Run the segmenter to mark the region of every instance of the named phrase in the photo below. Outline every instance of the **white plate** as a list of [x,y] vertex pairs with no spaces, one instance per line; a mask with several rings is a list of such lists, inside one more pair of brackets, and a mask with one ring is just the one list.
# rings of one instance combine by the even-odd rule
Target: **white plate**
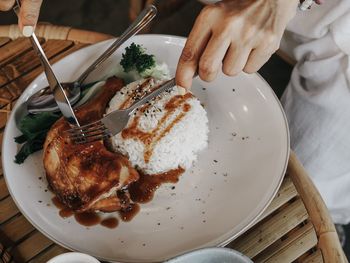
[[[52,240],[70,249],[92,255],[102,260],[132,262],[161,261],[194,249],[213,246],[223,246],[236,237],[252,224],[272,200],[281,183],[287,164],[289,153],[289,135],[285,116],[276,96],[266,82],[256,74],[242,74],[232,79],[221,74],[212,84],[198,80],[194,80],[193,91],[203,103],[208,113],[210,129],[209,147],[199,155],[198,161],[192,169],[184,174],[173,190],[170,185],[165,185],[158,190],[153,201],[141,206],[141,212],[129,223],[120,222],[119,226],[113,230],[98,226],[87,228],[75,222],[74,218],[62,219],[51,202],[52,194],[44,191],[47,187],[42,162],[42,151],[31,156],[20,166],[13,162],[18,146],[12,139],[19,134],[14,121],[14,113],[10,117],[5,132],[3,146],[3,166],[7,185],[14,200],[21,211],[33,225]],[[135,36],[132,41],[142,45],[159,60],[166,62],[173,73],[185,42],[184,38],[160,35]],[[53,66],[61,81],[73,81],[85,67],[113,41],[109,40],[80,50],[66,57]],[[48,84],[42,73],[28,87],[18,101],[17,106],[36,91]],[[108,72],[112,65],[119,62],[123,48],[120,48],[100,72]],[[100,79],[103,73],[97,73],[89,79]]]

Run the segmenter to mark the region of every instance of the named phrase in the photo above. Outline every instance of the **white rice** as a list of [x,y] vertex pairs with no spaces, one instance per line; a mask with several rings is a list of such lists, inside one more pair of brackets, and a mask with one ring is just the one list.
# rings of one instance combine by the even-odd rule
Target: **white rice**
[[[193,97],[186,100],[186,103],[190,105],[190,109],[181,120],[174,125],[166,135],[161,138],[154,146],[152,155],[148,162],[145,161],[144,156],[145,144],[136,138],[128,138],[124,139],[120,133],[113,137],[111,140],[114,150],[122,153],[128,156],[133,165],[148,174],[157,174],[181,167],[185,169],[190,168],[193,163],[197,158],[197,153],[207,147],[208,141],[208,121],[206,112],[197,98]],[[149,132],[156,128],[160,120],[166,111],[164,108],[167,102],[176,95],[183,95],[184,88],[175,87],[169,92],[164,92],[161,96],[156,99],[151,101],[151,105],[149,108],[149,115],[136,111],[136,115],[140,116],[138,127],[140,131]],[[120,108],[124,102],[144,80],[131,83],[119,90],[110,102],[107,113]],[[183,112],[182,106],[177,108],[174,112],[161,127],[159,133],[180,114]],[[129,121],[127,127],[129,127],[135,117],[134,115]]]

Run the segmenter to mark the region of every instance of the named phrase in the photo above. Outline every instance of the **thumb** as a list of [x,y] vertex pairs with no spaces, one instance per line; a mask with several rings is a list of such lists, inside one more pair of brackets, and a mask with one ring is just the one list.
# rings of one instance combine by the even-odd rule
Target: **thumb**
[[15,2],[15,0],[0,0],[0,11],[6,11],[10,10],[13,6]]
[[42,2],[42,0],[23,0],[19,15],[19,27],[23,35],[27,37],[31,36],[34,31],[34,29],[38,20],[40,9]]

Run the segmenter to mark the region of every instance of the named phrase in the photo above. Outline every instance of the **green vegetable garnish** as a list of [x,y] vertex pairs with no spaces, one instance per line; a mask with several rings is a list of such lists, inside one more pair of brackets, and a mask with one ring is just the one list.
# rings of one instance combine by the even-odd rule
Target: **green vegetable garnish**
[[15,158],[15,162],[18,164],[20,164],[24,162],[27,157],[33,153],[42,149],[44,144],[47,132],[46,130],[46,132],[41,134],[36,137],[34,138],[36,139],[29,140],[25,143],[23,145],[20,150],[16,155]]
[[21,120],[19,125],[19,129],[23,134],[14,138],[16,143],[23,144],[20,150],[15,157],[15,162],[19,164],[24,162],[25,159],[31,154],[37,151],[42,149],[45,141],[46,135],[49,130],[54,123],[62,116],[58,113],[45,112],[41,112],[43,113],[32,115],[34,114],[30,114],[26,116]]
[[[23,134],[14,138],[15,142],[19,144],[23,144],[18,152],[15,157],[15,162],[19,164],[23,163],[27,157],[33,153],[42,149],[46,138],[46,136],[51,127],[62,115],[61,113],[44,112],[37,114],[31,114],[27,115],[21,119],[18,128]],[[94,83],[85,84],[81,87],[83,91],[81,97],[83,98],[84,96],[96,82],[92,82]]]
[[19,128],[20,130],[26,138],[27,140],[31,140],[33,139],[44,132],[45,130],[50,129],[51,126],[61,115],[57,113],[47,112],[43,112],[39,114],[30,114],[26,116],[20,121]]
[[154,57],[154,55],[149,55],[145,53],[145,49],[140,45],[138,45],[134,43],[133,43],[128,47],[126,47],[125,51],[126,52],[122,54],[122,59],[120,62],[120,64],[123,68],[125,72],[129,72],[133,70],[135,70],[140,74],[141,74],[147,70],[152,68],[155,67],[156,63]]

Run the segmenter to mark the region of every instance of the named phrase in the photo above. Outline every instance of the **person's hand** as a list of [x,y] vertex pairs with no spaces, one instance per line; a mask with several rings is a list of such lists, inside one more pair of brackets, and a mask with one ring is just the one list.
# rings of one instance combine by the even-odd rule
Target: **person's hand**
[[[19,19],[18,20],[19,27],[24,36],[29,37],[34,31],[34,29],[38,20],[40,8],[42,3],[42,0],[22,0],[21,2],[21,6],[20,11],[18,15]],[[15,0],[0,0],[0,11],[5,11],[9,10],[14,6],[15,2]]]
[[207,81],[213,81],[221,68],[226,75],[233,76],[243,71],[247,73],[252,73],[257,71],[263,65],[278,48],[283,33],[289,20],[295,15],[299,0],[225,0],[212,5],[205,6],[197,18],[180,57],[176,73],[176,78],[177,84],[186,88],[190,87],[192,83],[192,78],[197,70],[201,79]]

